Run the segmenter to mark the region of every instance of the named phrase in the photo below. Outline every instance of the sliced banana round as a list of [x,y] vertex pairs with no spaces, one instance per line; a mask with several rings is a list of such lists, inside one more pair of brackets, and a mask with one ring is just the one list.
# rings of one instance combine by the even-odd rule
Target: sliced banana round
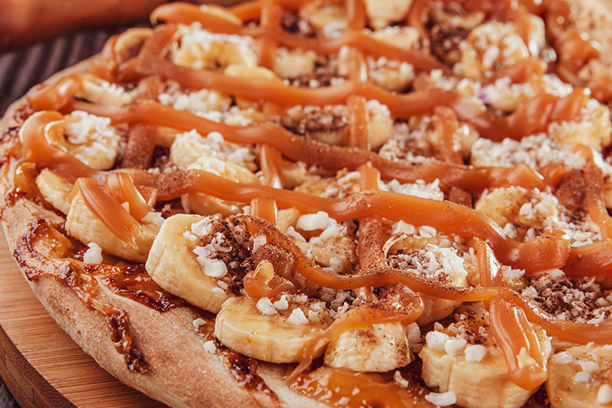
[[360,372],[387,372],[406,365],[413,361],[404,329],[400,322],[392,323],[377,324],[370,327],[348,330],[329,343],[325,356],[325,364],[331,367],[346,368]]
[[[503,354],[487,331],[487,317],[483,312],[459,321],[445,328],[436,323],[435,330],[427,333],[425,345],[419,354],[423,362],[422,371],[422,378],[428,386],[442,393],[452,391],[455,395],[459,406],[467,408],[517,408],[522,406],[536,390],[524,390],[513,383],[508,376],[505,358]],[[540,344],[543,360],[547,361],[551,353],[550,341],[542,329],[534,325]]]
[[346,16],[346,9],[341,4],[331,3],[307,2],[304,6],[300,8],[299,13],[300,18],[307,21],[308,25],[320,36],[327,38],[337,37],[346,26],[347,17]]
[[286,48],[278,48],[275,53],[273,67],[274,73],[283,78],[292,79],[308,75],[313,74],[318,55],[312,51],[306,51],[299,49],[290,50]]
[[[478,79],[490,74],[492,71],[500,69],[509,65],[518,60],[526,59],[530,56],[529,49],[521,37],[517,34],[515,26],[510,23],[504,23],[492,21],[480,25],[476,28],[472,30],[464,42],[463,41],[460,48],[461,54],[461,62],[458,70],[465,76],[469,78]],[[495,46],[497,46],[500,52],[494,58],[490,58],[485,52]]]
[[160,228],[156,218],[152,217],[146,217],[141,220],[140,224],[141,230],[135,238],[135,247],[123,241],[114,234],[89,208],[80,192],[75,195],[71,202],[70,208],[67,214],[65,228],[69,235],[86,244],[95,243],[105,252],[128,260],[142,263],[146,261],[149,251]]
[[223,68],[233,64],[257,67],[257,56],[255,52],[255,44],[252,38],[245,36],[219,34],[210,32],[194,26],[181,26],[178,31],[182,34],[179,47],[173,54],[172,59],[175,64],[195,69],[215,69],[219,67]]
[[[228,76],[238,78],[253,79],[276,80],[280,81],[280,78],[272,71],[264,67],[255,67],[244,65],[231,64],[224,70],[224,74]],[[250,108],[256,109],[260,109],[260,102],[254,101],[243,97],[235,96],[236,105],[242,110],[246,110]]]
[[64,178],[60,176],[51,170],[47,169],[43,169],[37,177],[35,182],[41,193],[47,202],[51,204],[55,208],[65,214],[69,213],[70,206],[70,202],[68,198],[74,186]]
[[[405,327],[403,322],[385,322],[348,330],[331,340],[327,347],[325,358],[326,365],[333,367],[341,367],[360,372],[388,372],[407,365],[413,361],[410,345]],[[402,305],[406,295],[415,296],[413,292],[404,285],[389,285],[375,290],[377,300],[386,303],[390,308]]]
[[588,216],[580,220],[562,204],[556,196],[548,192],[527,189],[520,187],[495,188],[482,195],[475,205],[475,210],[489,217],[499,225],[509,237],[518,241],[526,242],[535,238],[537,231],[556,229],[561,230],[568,235],[572,243],[598,239],[599,229]]
[[[444,280],[449,286],[458,287],[468,287],[468,270],[473,269],[473,265],[467,265],[471,262],[462,256],[467,247],[458,244],[441,235],[437,236],[436,231],[427,226],[419,229],[412,227],[415,231],[410,234],[400,232],[391,237],[387,242],[384,249],[391,266],[400,269],[415,269],[419,272],[431,278]],[[461,303],[460,301],[447,300],[419,293],[425,307],[417,322],[421,327],[449,316]]]
[[223,261],[216,259],[202,247],[198,247],[203,237],[212,233],[214,220],[208,217],[180,214],[166,219],[153,243],[145,265],[147,271],[154,281],[167,291],[186,300],[196,306],[214,313],[219,311],[224,301],[233,296],[227,285],[222,279],[227,273],[227,266]]
[[612,367],[612,347],[608,346],[580,345],[582,346],[571,347],[554,355],[550,360],[548,364],[549,377],[546,386],[549,400],[552,407],[557,408],[584,408],[607,407],[612,406],[612,388],[609,384],[608,378]]
[[66,115],[58,127],[47,127],[45,137],[49,143],[60,148],[95,170],[108,170],[114,166],[118,151],[120,136],[112,126],[109,118],[101,117],[81,111],[73,111],[70,115]]
[[302,357],[302,351],[307,342],[319,335],[328,327],[331,322],[328,311],[322,302],[312,300],[301,304],[293,301],[279,300],[275,302],[268,298],[255,299],[247,297],[237,297],[226,300],[216,317],[214,335],[222,344],[238,352],[250,357],[273,363],[288,363],[299,362]]
[[82,75],[82,89],[78,96],[97,105],[108,105],[128,103],[132,101],[132,97],[122,87],[99,78],[93,75]]
[[[223,136],[217,132],[211,132],[205,138],[194,130],[177,135],[170,149],[170,159],[180,170],[193,169],[206,171],[230,180],[245,184],[261,184],[253,172],[257,167],[254,162],[255,157],[250,147],[231,143],[225,143]],[[219,214],[227,216],[239,213],[243,204],[225,201],[205,194],[192,193],[182,196],[182,203],[185,208],[192,212],[205,215],[210,214]]]
[[305,214],[301,215],[295,220],[295,224],[289,227],[283,232],[287,233],[294,241],[299,248],[311,259],[318,264],[337,273],[344,273],[349,271],[357,261],[356,252],[356,245],[353,233],[348,229],[346,225],[340,224],[324,212],[320,211],[315,214]]

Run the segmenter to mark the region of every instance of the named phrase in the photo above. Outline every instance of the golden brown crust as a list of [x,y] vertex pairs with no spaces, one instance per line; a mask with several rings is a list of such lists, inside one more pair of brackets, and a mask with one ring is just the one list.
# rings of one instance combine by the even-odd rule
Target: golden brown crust
[[[134,373],[129,371],[123,356],[118,352],[112,340],[109,325],[102,313],[86,305],[59,275],[67,275],[72,268],[78,268],[79,261],[54,259],[43,254],[45,245],[32,241],[32,232],[40,225],[57,225],[63,223],[63,218],[24,197],[13,201],[9,197],[13,188],[9,168],[10,164],[6,164],[3,170],[4,177],[0,183],[0,191],[4,199],[0,205],[2,222],[9,245],[22,273],[45,308],[56,321],[87,354],[91,355],[100,366],[124,383],[155,399],[174,407],[248,407],[273,407],[282,405],[270,391],[262,392],[240,386],[221,355],[208,352],[204,349],[205,338],[195,329],[193,322],[197,317],[189,306],[180,307],[164,312],[160,312],[128,298],[115,294],[105,287],[96,293],[96,299],[103,304],[110,304],[128,314],[137,349],[142,352],[146,363],[146,373]],[[11,106],[0,123],[3,130],[15,125],[14,113],[26,103],[24,97]],[[86,71],[90,61],[86,61],[53,76],[50,81],[69,74]],[[266,370],[267,374],[279,380],[282,373],[277,370]],[[42,275],[29,280],[27,276]]]

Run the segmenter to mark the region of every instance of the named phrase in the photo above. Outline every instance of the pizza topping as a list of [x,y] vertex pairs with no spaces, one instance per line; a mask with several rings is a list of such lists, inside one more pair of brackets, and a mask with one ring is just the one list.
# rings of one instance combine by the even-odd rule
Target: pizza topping
[[[353,406],[356,402],[400,404],[418,395],[437,405],[486,406],[492,402],[469,392],[471,381],[497,381],[495,405],[519,406],[561,366],[574,367],[562,376],[580,384],[592,384],[606,364],[559,354],[548,362],[551,335],[567,341],[607,343],[610,333],[608,289],[610,220],[606,210],[610,166],[600,162],[612,134],[608,108],[590,97],[604,94],[582,69],[598,52],[565,23],[570,11],[560,2],[415,2],[411,6],[390,1],[375,7],[373,2],[269,4],[254,2],[228,10],[177,4],[160,7],[152,18],[168,23],[153,30],[131,32],[111,41],[91,69],[100,76],[72,75],[30,92],[28,102],[36,109],[19,130],[24,158],[45,201],[66,215],[66,233],[90,247],[81,251],[85,263],[103,264],[114,256],[146,264],[147,275],[126,271],[105,281],[112,290],[161,310],[179,305],[163,289],[216,316],[214,334],[219,343],[205,342],[205,350],[223,356],[239,382],[261,384],[254,358],[273,363],[300,363],[286,379],[290,388],[326,403]],[[142,359],[131,343],[127,317],[98,305],[84,288],[98,285],[84,274],[73,289],[109,317],[116,342],[130,368],[138,372]],[[422,380],[437,393],[417,389],[404,366],[415,366],[412,352],[421,348]],[[119,154],[123,129],[128,129],[125,154]],[[607,388],[598,383],[598,400],[607,401]],[[420,332],[434,322],[422,347]],[[388,25],[406,19],[411,26]],[[311,361],[324,354],[318,369]]]
[[[611,367],[610,360],[610,350],[605,347],[589,346],[577,346],[570,347],[565,351],[556,355],[563,354],[569,355],[564,361],[557,361],[560,359],[552,359],[549,364],[549,368],[551,372],[548,388],[552,398],[562,398],[572,401],[578,398],[583,401],[587,399],[599,404],[600,396],[602,400],[606,400],[606,387],[609,387],[607,379]],[[563,377],[570,378],[576,391],[569,393],[561,388],[559,382]],[[551,387],[559,387],[555,390]]]
[[101,264],[103,260],[102,251],[101,247],[94,242],[88,244],[89,249],[87,250],[83,256],[83,262],[87,263],[96,264]]
[[288,309],[280,311],[276,310],[268,298],[262,298],[258,300],[246,297],[237,297],[223,303],[222,307],[215,320],[215,336],[223,344],[247,356],[270,362],[283,363],[300,361],[302,349],[307,342],[321,333],[329,324],[329,318],[319,321],[309,321],[305,316],[301,306],[291,303]]

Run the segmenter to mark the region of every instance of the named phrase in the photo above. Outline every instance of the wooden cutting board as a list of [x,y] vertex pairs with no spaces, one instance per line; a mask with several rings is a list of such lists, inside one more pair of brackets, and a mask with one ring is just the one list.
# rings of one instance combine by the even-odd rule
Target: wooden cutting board
[[0,374],[18,403],[24,408],[62,407],[119,408],[163,407],[165,406],[124,385],[98,366],[94,360],[83,352],[47,313],[34,295],[19,270],[9,251],[4,235],[0,233]]

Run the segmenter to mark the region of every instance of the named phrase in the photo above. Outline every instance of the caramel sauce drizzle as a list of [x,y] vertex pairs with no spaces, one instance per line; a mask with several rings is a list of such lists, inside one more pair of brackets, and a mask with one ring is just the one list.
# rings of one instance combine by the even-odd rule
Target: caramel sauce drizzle
[[[272,2],[266,2],[261,9],[261,14],[260,27],[272,29],[279,29],[281,25],[283,15],[283,11],[282,7]],[[275,38],[266,37],[262,37],[259,42],[259,58],[258,65],[269,69],[273,69],[274,57],[277,47],[277,42]]]
[[[491,331],[499,348],[505,356],[509,377],[516,385],[527,390],[535,389],[544,383],[548,377],[546,366],[542,358],[540,345],[537,335],[527,319],[524,311],[515,305],[497,295],[485,304],[489,311]],[[478,240],[475,245],[477,252],[477,262],[480,273],[481,285],[485,287],[498,286],[504,286],[499,270],[494,274],[492,269],[493,257],[488,245],[482,241]],[[523,349],[529,357],[533,359],[534,364],[522,364],[517,360]]]
[[263,185],[281,189],[283,188],[282,180],[281,176],[282,172],[281,164],[282,156],[278,150],[268,145],[261,145],[259,155],[260,165],[263,175]]
[[[408,382],[408,387],[404,388],[394,381],[389,375],[374,373],[356,373],[346,369],[327,369],[323,367],[301,375],[291,384],[291,388],[295,391],[309,396],[331,406],[345,406],[349,408],[374,407],[403,408],[430,408],[435,406],[425,401],[424,397],[429,391],[425,386],[418,382],[418,374],[413,373],[405,378]],[[410,366],[418,364],[414,361]]]
[[[155,188],[158,192],[158,199],[163,201],[173,199],[187,193],[198,192],[208,194],[225,200],[247,202],[254,198],[263,196],[275,199],[279,205],[288,208],[294,206],[304,213],[322,211],[341,221],[362,217],[377,215],[394,221],[405,220],[417,225],[430,225],[439,230],[454,230],[458,235],[467,237],[475,236],[489,241],[500,261],[517,268],[533,272],[564,266],[567,260],[569,251],[569,240],[559,234],[550,233],[528,243],[518,243],[507,238],[498,225],[486,217],[475,211],[463,206],[447,202],[439,202],[383,191],[356,194],[345,199],[330,200],[292,191],[276,189],[265,186],[248,186],[226,180],[207,172],[192,170],[169,175],[154,175],[134,170],[131,174],[135,184]],[[117,234],[125,240],[136,233],[135,219],[124,217],[126,227],[116,227]],[[117,214],[128,214],[117,202]],[[95,179],[87,182],[95,189]],[[101,217],[106,206],[99,206]],[[112,224],[112,217],[109,212],[108,223]],[[512,183],[512,174],[507,172],[508,177]],[[589,250],[582,246],[581,251]]]
[[443,162],[453,164],[463,164],[463,160],[460,149],[460,143],[457,137],[457,133],[459,129],[459,124],[456,115],[451,109],[444,107],[437,107],[434,111],[434,123],[435,129],[442,141],[440,148],[441,158]]
[[141,233],[142,229],[137,220],[112,196],[100,185],[97,180],[89,178],[79,178],[75,184],[72,195],[76,195],[80,191],[88,208],[110,229],[112,233],[125,242],[136,248],[136,236]]
[[[494,297],[490,302],[489,310],[490,320],[490,328],[498,346],[506,357],[506,362],[510,379],[521,388],[528,390],[535,389],[544,383],[548,377],[545,363],[542,358],[539,342],[536,334],[529,322],[523,310],[516,305],[498,297]],[[534,364],[520,365],[519,356],[524,348],[527,355],[534,360]]]
[[143,355],[134,344],[134,338],[133,331],[126,312],[111,305],[103,303],[96,299],[94,295],[98,287],[98,282],[94,277],[85,273],[72,273],[69,271],[64,280],[68,285],[77,295],[84,304],[101,312],[104,316],[111,330],[111,338],[118,352],[123,355],[129,371],[137,373],[147,373],[147,364]]

